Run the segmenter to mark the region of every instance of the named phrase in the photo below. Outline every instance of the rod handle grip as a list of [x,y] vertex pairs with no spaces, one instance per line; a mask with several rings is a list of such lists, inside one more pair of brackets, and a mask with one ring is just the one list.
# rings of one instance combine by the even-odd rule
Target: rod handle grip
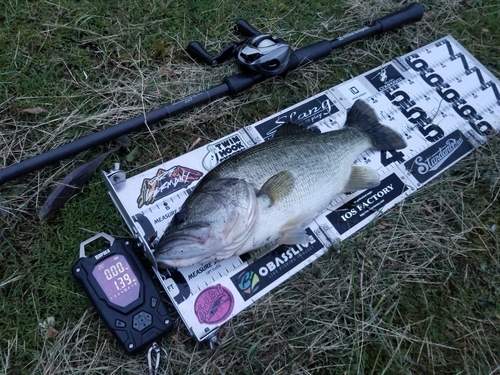
[[331,42],[327,41],[320,41],[308,46],[295,50],[292,55],[288,69],[288,71],[296,69],[299,67],[320,59],[329,55],[332,51],[332,47]]
[[374,26],[378,26],[378,32],[385,32],[402,26],[411,23],[416,22],[422,19],[424,12],[423,6],[419,3],[415,2],[404,8],[396,12],[392,13],[377,20],[373,24]]

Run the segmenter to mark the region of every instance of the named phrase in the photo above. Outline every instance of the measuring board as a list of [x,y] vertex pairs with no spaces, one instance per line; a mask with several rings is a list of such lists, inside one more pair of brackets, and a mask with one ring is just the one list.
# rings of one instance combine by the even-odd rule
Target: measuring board
[[[111,197],[129,228],[142,244],[144,251],[161,283],[191,334],[200,341],[212,337],[220,325],[227,321],[326,252],[334,242],[345,239],[389,209],[485,142],[489,133],[500,129],[500,82],[453,38],[448,36],[325,91],[271,116],[200,148],[127,179],[124,171],[117,169],[103,173]],[[408,147],[398,151],[367,151],[360,154],[355,164],[368,166],[378,171],[382,183],[375,188],[338,196],[324,213],[311,222],[307,230],[312,240],[306,244],[278,247],[252,262],[244,255],[197,266],[158,271],[151,249],[164,232],[169,222],[202,177],[219,163],[247,148],[271,138],[281,124],[291,121],[303,126],[312,126],[323,132],[340,129],[345,121],[347,111],[357,99],[362,99],[373,107],[383,123],[396,130],[407,140]]]

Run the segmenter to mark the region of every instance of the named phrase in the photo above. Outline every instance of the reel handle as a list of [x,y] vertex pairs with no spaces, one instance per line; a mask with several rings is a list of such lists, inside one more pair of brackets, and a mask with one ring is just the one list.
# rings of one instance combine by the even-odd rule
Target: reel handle
[[243,19],[239,19],[236,23],[235,28],[236,31],[243,36],[248,37],[253,37],[262,34],[262,33],[258,31],[250,25],[247,21]]
[[[201,43],[194,41],[189,44],[186,50],[190,56],[210,66],[214,66],[236,56],[238,49],[247,39],[243,39],[226,46],[221,52],[214,56],[207,51]],[[247,38],[253,37],[262,34],[262,33],[253,28],[247,21],[241,19],[236,22],[235,29],[238,33]]]
[[212,55],[208,52],[205,49],[199,42],[195,41],[189,43],[186,50],[190,56],[201,61],[210,66],[216,65],[217,63],[216,57]]

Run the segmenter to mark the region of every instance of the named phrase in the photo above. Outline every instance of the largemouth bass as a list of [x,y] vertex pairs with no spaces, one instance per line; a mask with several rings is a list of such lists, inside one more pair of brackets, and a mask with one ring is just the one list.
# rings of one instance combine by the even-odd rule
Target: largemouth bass
[[158,243],[154,252],[157,262],[166,266],[181,267],[219,260],[244,253],[271,244],[288,244],[307,243],[309,238],[305,230],[307,222],[314,218],[328,206],[337,194],[376,187],[381,182],[375,170],[365,167],[352,166],[355,160],[361,152],[369,149],[384,150],[396,150],[406,147],[406,142],[396,131],[380,123],[374,110],[365,102],[357,100],[348,112],[345,126],[341,129],[320,134],[308,131],[293,124],[280,126],[273,139],[250,148],[223,162],[208,173],[197,186],[173,219]]

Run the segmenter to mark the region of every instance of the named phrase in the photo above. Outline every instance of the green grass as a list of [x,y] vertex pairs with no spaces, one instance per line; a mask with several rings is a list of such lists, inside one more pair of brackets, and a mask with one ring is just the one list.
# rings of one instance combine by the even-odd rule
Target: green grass
[[[161,341],[169,354],[160,367],[163,374],[492,374],[500,372],[500,229],[491,230],[500,224],[500,138],[496,138],[353,237],[338,246],[225,325],[220,331],[221,347],[213,354],[205,344],[195,343],[177,317],[174,332]],[[258,28],[282,36],[296,48],[318,40],[336,38],[400,7],[401,1],[269,1],[265,2],[159,1],[38,1],[2,0],[0,22],[0,168],[215,85],[238,70],[234,63],[211,69],[192,61],[183,50],[191,40],[198,40],[215,52],[237,38],[230,33],[236,19],[245,18]],[[51,190],[69,171],[112,146],[104,145],[0,187],[0,374],[141,374],[146,363],[144,354],[129,357],[119,348],[71,274],[80,242],[98,231],[127,236],[126,227],[107,194],[97,172],[79,194],[47,222],[38,221],[38,213]],[[499,77],[500,32],[497,28],[500,8],[496,1],[428,1],[422,2],[427,11],[422,23],[352,44],[322,61],[256,87],[234,98],[224,98],[132,135],[133,146],[111,155],[102,166],[108,170],[117,161],[132,174],[179,155],[196,142],[207,143],[445,35],[451,34]],[[47,111],[36,115],[22,111],[36,106]]]

